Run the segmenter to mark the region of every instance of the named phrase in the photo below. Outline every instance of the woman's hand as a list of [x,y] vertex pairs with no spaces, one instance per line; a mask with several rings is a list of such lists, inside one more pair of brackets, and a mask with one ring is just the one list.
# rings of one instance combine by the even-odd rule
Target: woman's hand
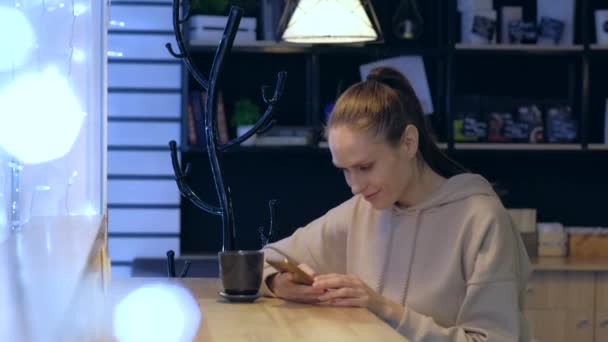
[[388,321],[392,324],[398,324],[403,316],[404,308],[400,305],[384,297],[372,289],[356,276],[340,274],[328,274],[315,277],[312,287],[324,293],[318,297],[321,305],[365,307],[383,319]]
[[[281,273],[277,273],[268,280],[268,288],[278,297],[286,300],[303,303],[319,303],[319,295],[323,294],[324,290],[320,290],[308,285],[299,284],[294,282],[292,274],[288,272]],[[297,266],[312,277],[315,277],[315,272],[311,267],[305,264],[301,264]]]

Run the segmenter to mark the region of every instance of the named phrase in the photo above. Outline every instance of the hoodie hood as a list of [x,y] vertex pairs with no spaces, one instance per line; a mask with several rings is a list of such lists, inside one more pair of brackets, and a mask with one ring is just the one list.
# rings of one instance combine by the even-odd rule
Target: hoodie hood
[[412,206],[405,208],[394,205],[392,209],[398,213],[404,213],[416,211],[422,211],[462,200],[470,197],[479,195],[497,197],[492,185],[484,178],[478,174],[464,173],[452,177],[448,179],[431,196],[422,202]]

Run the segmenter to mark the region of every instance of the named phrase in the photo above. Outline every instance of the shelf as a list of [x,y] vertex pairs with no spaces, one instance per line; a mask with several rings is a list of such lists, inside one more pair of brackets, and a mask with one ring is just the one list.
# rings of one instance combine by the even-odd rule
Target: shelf
[[[448,144],[443,142],[438,142],[437,144],[438,148],[442,150],[446,150],[448,148]],[[328,149],[328,143],[326,142],[320,142],[318,145],[319,148],[322,149]]]
[[[242,146],[236,146],[220,153],[230,154],[235,153],[247,153],[251,152],[258,153],[263,153],[267,152],[272,153],[283,153],[287,152],[292,153],[299,153],[322,152],[327,149],[319,148],[315,146],[309,145],[251,145]],[[206,157],[207,153],[206,149],[189,147],[188,149],[182,150],[183,154],[197,155],[200,154]]]
[[432,57],[433,56],[441,56],[447,54],[447,49],[442,48],[412,47],[393,45],[367,45],[363,46],[353,45],[343,45],[339,46],[333,45],[327,45],[325,46],[316,46],[311,50],[319,53],[328,55],[335,54],[362,55],[368,55],[377,58],[381,58],[395,56],[411,55]]
[[[562,144],[536,143],[454,143],[454,150],[459,151],[582,151],[582,145],[578,144]],[[288,151],[301,150],[305,151],[318,150],[329,150],[328,142],[319,142],[318,146],[304,145],[261,145],[241,146],[230,149],[228,152],[245,151],[254,151],[258,152],[271,151]],[[608,144],[589,144],[589,150],[608,150]],[[448,143],[441,142],[436,145],[442,150],[448,150]],[[189,149],[183,152],[203,153],[203,150]]]
[[530,151],[571,151],[582,150],[582,146],[579,144],[562,144],[532,143],[454,143],[454,150],[507,150]]
[[580,53],[584,50],[582,45],[571,45],[567,46],[547,45],[521,44],[490,44],[486,45],[482,44],[459,44],[455,44],[456,53],[460,53],[469,54],[473,53],[478,54],[505,54],[528,55],[575,55]]
[[594,143],[596,144],[589,144],[588,147],[589,150],[595,150],[608,151],[608,144]]
[[608,45],[602,44],[593,44],[589,46],[590,52],[593,55],[597,55],[604,56],[608,54]]
[[[306,53],[310,51],[313,45],[308,44],[298,44],[282,42],[268,41],[253,41],[249,42],[236,42],[233,44],[232,51],[259,53]],[[189,47],[194,51],[214,51],[218,48],[219,41],[190,40]]]
[[[323,45],[301,44],[259,40],[261,41],[241,42],[235,42],[231,51],[237,52],[256,53],[300,54],[309,53],[332,54],[346,54],[369,55],[373,56],[382,55],[414,55],[437,56],[447,53],[445,49],[433,48],[409,47],[390,46],[382,44],[361,44]],[[189,45],[192,51],[205,52],[214,52],[220,42],[214,41],[190,40]]]
[[592,44],[591,46],[590,44],[590,49],[596,51],[608,51],[608,45],[604,44]]
[[531,263],[532,269],[536,271],[608,271],[608,258],[602,257],[576,258],[578,257],[536,257],[530,259]]

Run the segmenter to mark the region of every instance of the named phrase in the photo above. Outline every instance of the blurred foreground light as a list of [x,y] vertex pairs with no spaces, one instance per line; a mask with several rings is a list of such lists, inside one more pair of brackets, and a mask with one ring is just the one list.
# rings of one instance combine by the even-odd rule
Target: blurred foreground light
[[29,164],[34,164],[46,162],[62,157],[70,151],[79,134],[85,113],[83,113],[77,100],[65,79],[53,68],[49,68],[46,72],[39,74],[29,74],[18,79],[6,88],[0,88],[0,146],[24,163]]
[[195,300],[185,288],[168,284],[154,284],[136,289],[125,297],[115,308],[113,319],[113,329],[115,338],[121,342],[133,342],[138,341],[155,342],[192,341],[196,334],[200,319],[200,311]]
[[8,71],[20,67],[27,62],[28,58],[35,46],[36,37],[31,24],[27,17],[18,9],[8,7],[0,6],[0,47],[4,50],[0,54],[0,71]]

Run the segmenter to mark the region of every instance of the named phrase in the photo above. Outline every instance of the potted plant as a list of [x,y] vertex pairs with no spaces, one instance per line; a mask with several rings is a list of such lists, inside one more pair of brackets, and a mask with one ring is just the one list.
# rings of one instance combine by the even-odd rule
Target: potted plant
[[[241,136],[251,128],[257,121],[260,116],[260,107],[256,104],[250,100],[245,98],[246,99],[241,99],[235,103],[234,113],[231,119],[231,124],[236,127],[237,131],[237,136]],[[255,135],[243,142],[242,145],[251,145],[255,142]]]
[[256,40],[257,12],[258,2],[255,0],[190,0],[190,7],[192,15],[190,21],[190,39],[203,42],[216,43],[222,38],[224,28],[226,24],[231,5],[237,6],[243,9],[244,13],[239,26],[239,30],[235,38],[235,42],[248,42]]

